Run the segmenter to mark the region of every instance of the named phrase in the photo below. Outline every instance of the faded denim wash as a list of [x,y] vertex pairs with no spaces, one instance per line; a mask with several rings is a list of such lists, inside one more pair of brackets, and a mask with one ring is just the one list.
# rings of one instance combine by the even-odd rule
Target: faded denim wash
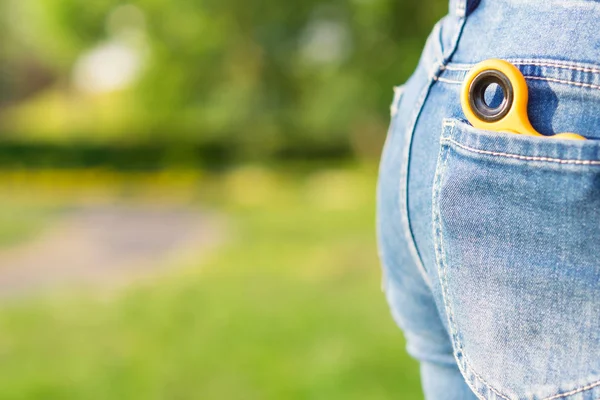
[[[589,0],[457,0],[450,3],[450,13],[436,25],[427,42],[418,67],[406,84],[395,89],[391,123],[381,163],[378,191],[378,237],[384,276],[384,288],[393,316],[406,335],[408,352],[420,361],[423,387],[427,399],[600,400],[600,2]],[[489,58],[502,58],[515,64],[526,77],[530,95],[528,113],[533,126],[542,133],[576,132],[589,138],[585,141],[543,138],[478,130],[464,120],[459,98],[462,81],[472,65]]]

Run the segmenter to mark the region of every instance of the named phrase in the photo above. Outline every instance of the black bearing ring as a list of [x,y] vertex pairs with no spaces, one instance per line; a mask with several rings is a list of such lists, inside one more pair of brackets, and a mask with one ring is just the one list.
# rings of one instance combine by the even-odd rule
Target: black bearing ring
[[[469,92],[469,102],[472,110],[476,117],[486,122],[495,122],[500,120],[505,117],[510,110],[513,103],[514,96],[513,87],[508,77],[503,73],[497,70],[490,69],[480,72],[473,80],[470,85]],[[493,108],[488,106],[485,101],[485,90],[492,84],[498,84],[502,90],[504,95],[503,100],[499,106]]]

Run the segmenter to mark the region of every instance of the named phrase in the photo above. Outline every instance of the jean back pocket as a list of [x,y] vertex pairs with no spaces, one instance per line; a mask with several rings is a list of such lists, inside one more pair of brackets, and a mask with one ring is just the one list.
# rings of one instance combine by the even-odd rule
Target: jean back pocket
[[482,399],[600,399],[600,141],[572,141],[481,131],[459,120],[445,120],[433,190],[433,227],[438,269],[456,357],[460,367],[471,387]]

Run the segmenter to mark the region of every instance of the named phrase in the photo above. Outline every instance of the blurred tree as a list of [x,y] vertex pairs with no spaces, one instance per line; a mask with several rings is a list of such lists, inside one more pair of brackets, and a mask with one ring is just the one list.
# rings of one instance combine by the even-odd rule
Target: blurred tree
[[12,2],[5,1],[0,3],[0,109],[8,104],[22,99],[46,87],[53,79],[52,73],[36,55],[32,50],[25,45],[16,27],[17,23]]
[[[116,0],[5,0],[13,9],[10,17],[27,23],[0,24],[0,33],[20,44],[21,54],[32,54],[64,84],[54,91],[71,94],[41,97],[44,101],[23,106],[15,112],[11,127],[14,132],[51,129],[52,124],[33,125],[31,115],[52,108],[56,119],[60,109],[66,115],[62,123],[56,126],[65,137],[91,141],[142,142],[146,141],[214,146],[239,155],[257,157],[278,153],[344,151],[353,146],[361,153],[374,143],[377,150],[384,135],[392,86],[403,81],[414,67],[425,39],[435,21],[445,13],[447,0],[308,0],[283,2],[272,0],[134,0],[127,2]],[[0,57],[18,58],[14,53],[8,56],[0,49]],[[49,106],[53,102],[64,102],[64,107]],[[73,92],[87,92],[73,100]]]

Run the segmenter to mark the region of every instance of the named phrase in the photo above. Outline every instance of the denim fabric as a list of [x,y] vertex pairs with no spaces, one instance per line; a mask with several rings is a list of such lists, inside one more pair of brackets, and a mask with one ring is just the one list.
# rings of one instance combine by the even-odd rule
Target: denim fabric
[[[572,0],[452,0],[449,14],[434,27],[414,75],[397,91],[392,107],[393,115],[381,163],[378,191],[378,233],[386,296],[393,316],[407,338],[407,351],[421,362],[423,388],[427,399],[484,399],[587,400],[600,399],[600,58],[600,2]],[[544,135],[570,131],[587,136],[587,141],[542,138],[477,130],[464,121],[459,98],[462,81],[472,65],[487,58],[503,58],[515,64],[526,77],[530,95],[528,113],[533,126]]]

